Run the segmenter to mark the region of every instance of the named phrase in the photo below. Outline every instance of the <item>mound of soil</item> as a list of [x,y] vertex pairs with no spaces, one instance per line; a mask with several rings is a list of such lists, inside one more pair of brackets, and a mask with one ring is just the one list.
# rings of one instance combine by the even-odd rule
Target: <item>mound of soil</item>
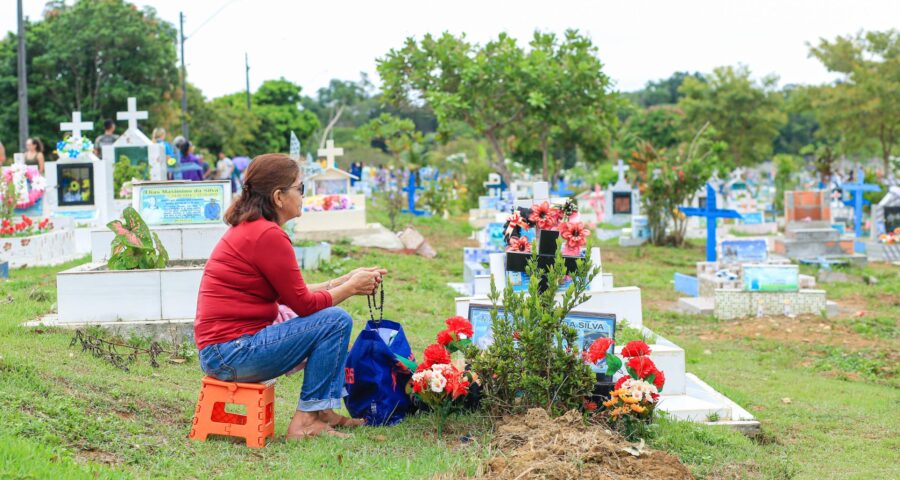
[[554,479],[630,480],[645,479],[693,479],[691,473],[674,455],[644,448],[638,457],[624,450],[632,444],[601,426],[585,424],[580,413],[574,410],[553,420],[543,409],[532,409],[523,415],[506,418],[498,427],[491,445],[500,452],[484,465],[484,477],[492,479],[518,479],[531,478]]

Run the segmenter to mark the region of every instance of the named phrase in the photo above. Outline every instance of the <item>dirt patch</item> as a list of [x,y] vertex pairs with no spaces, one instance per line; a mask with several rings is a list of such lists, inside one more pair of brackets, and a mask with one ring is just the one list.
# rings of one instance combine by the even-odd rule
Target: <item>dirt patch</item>
[[698,335],[699,340],[722,340],[750,338],[761,338],[779,341],[785,343],[799,342],[814,345],[827,345],[838,346],[854,350],[877,347],[883,345],[884,341],[877,338],[869,338],[856,333],[847,325],[842,323],[835,323],[815,315],[802,315],[794,318],[782,317],[766,317],[758,318],[754,317],[724,322],[714,331],[707,331]]
[[85,463],[89,462],[97,464],[101,464],[109,466],[113,466],[122,463],[122,459],[117,455],[109,452],[98,450],[89,447],[86,449],[78,449],[75,453],[76,460]]
[[585,424],[580,413],[572,411],[552,421],[543,409],[530,409],[527,414],[505,419],[498,427],[491,445],[501,453],[488,460],[484,468],[484,478],[495,479],[518,479],[531,478],[554,479],[610,479],[615,480],[648,479],[693,479],[690,471],[673,455],[644,448],[638,457],[626,452],[625,448],[633,445],[599,425]]

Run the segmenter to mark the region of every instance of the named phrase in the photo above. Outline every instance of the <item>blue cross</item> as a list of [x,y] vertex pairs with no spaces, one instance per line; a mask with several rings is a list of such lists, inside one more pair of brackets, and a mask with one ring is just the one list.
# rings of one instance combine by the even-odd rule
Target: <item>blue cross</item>
[[870,192],[881,191],[881,187],[874,184],[868,184],[864,182],[864,173],[862,167],[859,167],[855,183],[846,183],[841,186],[842,190],[851,192],[853,201],[854,213],[854,231],[857,238],[862,237],[862,228],[863,202],[864,204],[863,192]]
[[422,190],[422,187],[416,186],[416,180],[418,173],[417,171],[410,171],[408,186],[403,190],[407,193],[408,201],[408,209],[404,211],[420,217],[428,214],[428,212],[421,210],[417,210],[415,206],[415,199],[416,197],[415,192],[418,190]]
[[741,218],[741,215],[737,211],[729,209],[716,209],[716,193],[711,184],[707,183],[706,188],[707,199],[705,208],[685,207],[677,207],[681,212],[688,216],[694,216],[705,217],[707,220],[707,232],[706,247],[707,261],[712,262],[716,262],[716,218]]
[[560,178],[557,183],[557,187],[555,191],[551,192],[552,195],[558,197],[568,197],[574,194],[574,192],[568,188],[564,179]]

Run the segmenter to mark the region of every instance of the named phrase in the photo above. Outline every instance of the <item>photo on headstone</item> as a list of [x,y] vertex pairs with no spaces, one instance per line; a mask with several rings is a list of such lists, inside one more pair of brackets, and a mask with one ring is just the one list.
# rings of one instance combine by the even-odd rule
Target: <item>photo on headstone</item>
[[898,228],[900,228],[900,206],[885,206],[883,207],[885,230],[887,232],[894,232]]
[[725,263],[758,262],[764,262],[767,258],[767,242],[763,239],[748,239],[746,240],[724,240],[720,243],[721,255],[721,261]]
[[[616,314],[585,312],[578,312],[572,311],[564,318],[564,322],[576,330],[578,337],[578,346],[580,351],[584,352],[588,350],[593,342],[599,338],[615,338]],[[605,374],[607,370],[605,359],[604,359],[591,366],[594,373],[600,373]],[[614,347],[610,346],[609,353],[613,351]]]
[[321,179],[315,181],[315,191],[316,195],[346,195],[348,192],[348,179]]
[[[471,302],[469,305],[468,318],[473,327],[473,333],[472,344],[482,350],[484,350],[494,343],[493,324],[492,326],[491,312],[494,308],[491,303],[485,303]],[[498,318],[504,316],[504,312],[503,308],[498,307],[497,312]]]
[[71,206],[94,205],[93,165],[90,163],[74,163],[70,164],[57,164],[58,191],[58,204],[60,207]]

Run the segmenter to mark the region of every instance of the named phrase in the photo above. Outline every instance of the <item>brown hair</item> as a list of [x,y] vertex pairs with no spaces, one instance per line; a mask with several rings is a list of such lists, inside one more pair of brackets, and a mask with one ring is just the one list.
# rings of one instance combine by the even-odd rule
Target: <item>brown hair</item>
[[225,222],[235,227],[242,222],[252,221],[262,218],[273,222],[277,221],[276,207],[273,201],[273,193],[278,190],[284,190],[290,187],[300,174],[299,164],[287,155],[278,153],[272,153],[256,156],[251,162],[245,173],[242,191],[240,197],[233,202],[224,215]]

